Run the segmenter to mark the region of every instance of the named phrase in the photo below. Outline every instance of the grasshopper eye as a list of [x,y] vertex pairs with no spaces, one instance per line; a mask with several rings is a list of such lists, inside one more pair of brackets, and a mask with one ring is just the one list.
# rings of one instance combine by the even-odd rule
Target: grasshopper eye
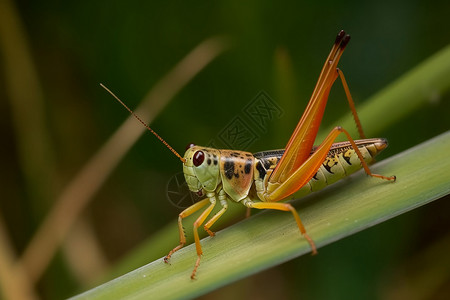
[[195,146],[195,144],[191,143],[187,145],[185,150],[187,150]]
[[195,152],[195,153],[193,157],[193,162],[194,166],[198,167],[199,166],[203,163],[205,156],[203,152],[202,151],[199,151]]

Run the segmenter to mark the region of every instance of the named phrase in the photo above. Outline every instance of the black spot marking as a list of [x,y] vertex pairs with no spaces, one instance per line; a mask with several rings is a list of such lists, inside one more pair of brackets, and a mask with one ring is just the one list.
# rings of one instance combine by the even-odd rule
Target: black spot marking
[[266,174],[266,170],[263,166],[261,162],[262,161],[258,161],[256,165],[256,169],[258,170],[260,179],[262,179],[263,180]]
[[207,164],[210,165],[211,165],[212,162],[210,158],[207,159]]
[[218,164],[218,160],[216,159],[214,159],[214,165],[217,165]]
[[[350,161],[351,156],[351,152],[345,152],[347,153],[344,153],[343,157],[346,162],[350,165],[352,165]],[[348,153],[348,155],[346,154]]]
[[329,162],[333,161],[332,160],[328,159],[323,163],[324,168],[331,174],[335,174],[331,171],[331,168],[337,164],[337,161],[334,161],[334,163],[330,166]]
[[247,161],[247,163],[246,163],[244,168],[245,174],[249,174],[251,170],[251,165],[252,167],[251,161]]
[[234,162],[231,160],[226,160],[224,164],[224,172],[226,177],[230,180],[231,180],[234,174],[234,168],[235,170]]

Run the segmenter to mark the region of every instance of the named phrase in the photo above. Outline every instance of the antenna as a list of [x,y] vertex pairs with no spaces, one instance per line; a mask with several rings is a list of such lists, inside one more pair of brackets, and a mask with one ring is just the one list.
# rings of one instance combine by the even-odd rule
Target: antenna
[[137,115],[122,101],[110,90],[105,86],[101,83],[100,82],[100,86],[103,88],[108,92],[120,103],[141,123],[145,126],[147,130],[148,130],[156,136],[170,151],[174,154],[184,163],[187,161],[177,152],[161,137],[152,129]]

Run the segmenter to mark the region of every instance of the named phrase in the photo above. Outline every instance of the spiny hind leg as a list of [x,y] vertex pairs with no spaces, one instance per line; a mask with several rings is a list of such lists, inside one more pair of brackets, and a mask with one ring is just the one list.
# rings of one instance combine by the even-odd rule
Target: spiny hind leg
[[180,244],[171,250],[164,258],[164,262],[167,264],[173,254],[174,253],[182,248],[186,243],[186,237],[182,223],[182,219],[183,219],[194,213],[199,210],[210,202],[211,201],[207,198],[206,198],[192,205],[184,210],[179,214],[178,221],[179,236],[180,240]]
[[264,199],[265,202],[276,202],[281,200],[296,192],[308,182],[315,174],[325,159],[333,143],[339,134],[344,133],[348,139],[359,159],[366,173],[370,176],[390,181],[396,181],[396,176],[385,176],[378,174],[372,173],[364,159],[364,158],[353,139],[347,131],[341,127],[335,127],[328,135],[323,142],[319,145],[311,156],[290,175],[287,179],[282,182],[274,182],[270,177],[265,185],[266,186],[265,191],[259,194],[260,199]]
[[297,212],[292,205],[288,203],[272,202],[254,202],[247,198],[243,200],[243,204],[249,208],[264,209],[269,209],[285,211],[290,211],[293,215],[297,223],[297,225],[301,233],[310,245],[313,255],[317,254],[317,249],[314,242],[311,238],[307,233],[305,228]]

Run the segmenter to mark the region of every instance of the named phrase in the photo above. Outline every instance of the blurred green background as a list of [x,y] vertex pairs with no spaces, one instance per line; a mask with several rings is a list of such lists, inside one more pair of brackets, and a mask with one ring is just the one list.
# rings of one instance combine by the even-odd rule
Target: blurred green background
[[[247,150],[252,152],[280,148],[284,146],[303,111],[337,32],[342,29],[351,34],[352,39],[340,62],[357,105],[430,56],[450,43],[450,30],[445,24],[450,8],[449,1],[326,1],[316,2],[280,1],[248,2],[229,1],[190,3],[182,1],[17,1],[1,0],[0,119],[2,165],[0,175],[0,216],[6,239],[5,245],[12,249],[16,258],[20,257],[60,194],[78,172],[129,115],[99,84],[104,83],[132,108],[137,106],[146,93],[188,53],[205,39],[217,36],[227,36],[231,46],[190,81],[155,118],[151,126],[182,154],[187,143],[208,144],[263,89],[284,111],[282,118],[274,121]],[[421,276],[432,274],[440,259],[422,264],[430,254],[448,256],[450,230],[449,197],[321,249],[318,257],[303,257],[205,295],[202,299],[257,298],[262,299],[299,297],[319,299],[378,298],[402,298],[411,291],[430,297],[449,295],[450,274],[443,274],[444,282],[427,285]],[[57,299],[74,295],[107,277],[108,270],[143,242],[175,219],[180,211],[166,197],[167,182],[181,170],[180,162],[152,136],[147,134],[134,145],[93,198],[67,237],[48,267],[33,287],[35,294],[45,299]],[[379,135],[391,141],[383,157],[391,156],[450,129],[450,107],[449,94],[430,99],[430,103]],[[340,82],[332,90],[323,123],[326,128],[349,111]],[[149,262],[161,256],[174,246],[161,245],[161,254],[149,254]],[[31,74],[21,55],[30,56],[35,72]],[[27,97],[40,98],[35,92],[41,90],[41,104],[28,103]],[[8,18],[16,18],[16,23],[7,23]],[[18,24],[20,31],[6,24]],[[11,88],[22,79],[25,84]],[[25,44],[24,53],[16,46]],[[96,263],[88,266],[93,256]]]

